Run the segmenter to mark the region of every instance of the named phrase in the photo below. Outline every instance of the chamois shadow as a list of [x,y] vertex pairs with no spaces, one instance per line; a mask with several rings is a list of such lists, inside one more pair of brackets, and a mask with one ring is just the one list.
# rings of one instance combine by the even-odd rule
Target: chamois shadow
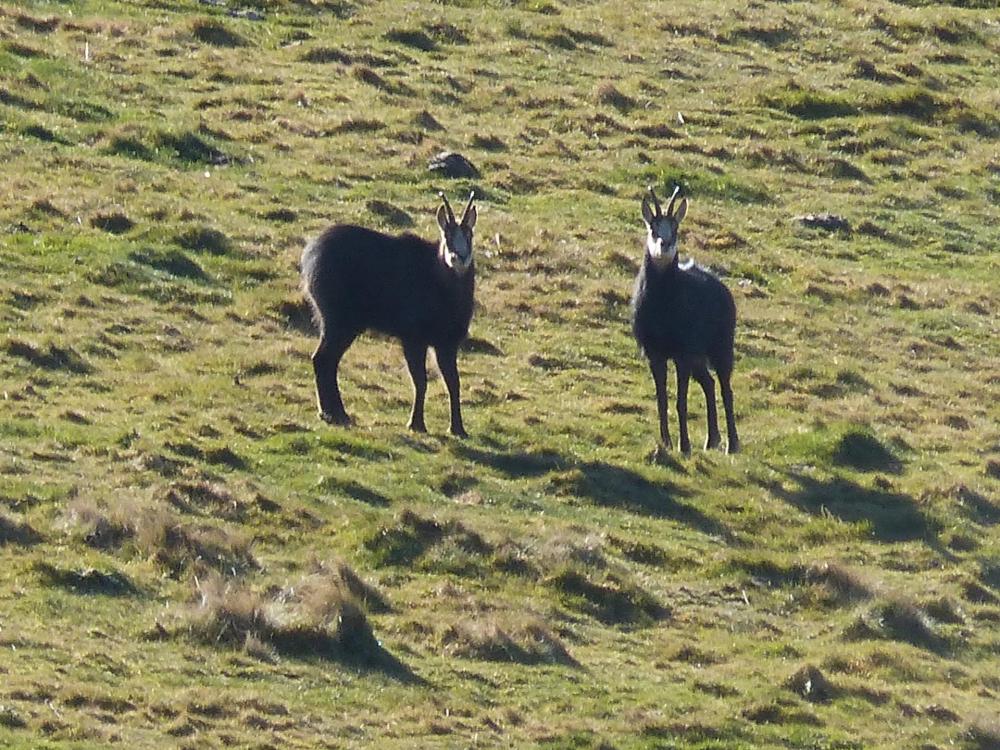
[[927,538],[931,531],[928,521],[911,496],[900,492],[866,487],[845,477],[835,476],[828,479],[818,479],[799,472],[792,471],[785,474],[799,486],[793,489],[787,489],[779,483],[770,483],[767,488],[777,497],[812,515],[819,515],[826,512],[849,523],[863,522],[868,524],[874,537],[881,542],[896,542]]
[[677,499],[689,495],[687,491],[668,481],[654,482],[632,470],[602,461],[581,462],[549,450],[529,452],[486,450],[469,446],[458,446],[457,453],[463,457],[496,470],[513,479],[535,478],[554,473],[551,482],[555,493],[563,492],[575,495],[602,507],[617,508],[640,515],[669,519],[688,525],[708,535],[730,538],[729,529],[692,506]]

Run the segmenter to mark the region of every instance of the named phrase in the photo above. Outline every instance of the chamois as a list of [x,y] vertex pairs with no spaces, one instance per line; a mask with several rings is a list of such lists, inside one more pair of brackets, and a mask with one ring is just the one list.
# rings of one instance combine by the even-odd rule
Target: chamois
[[687,211],[687,199],[683,198],[674,212],[674,205],[680,189],[678,185],[673,192],[665,214],[651,186],[642,203],[642,216],[648,231],[644,260],[636,278],[632,300],[633,332],[642,352],[648,360],[655,387],[661,441],[667,449],[673,448],[668,429],[666,377],[668,360],[674,360],[677,373],[677,407],[681,452],[691,452],[687,426],[687,397],[689,380],[692,375],[704,390],[707,406],[708,434],[705,449],[720,446],[714,382],[709,370],[709,364],[719,378],[727,425],[728,453],[734,453],[740,448],[734,413],[731,377],[734,361],[736,310],[732,294],[718,278],[692,262],[682,265],[678,261],[678,228]]
[[400,340],[413,383],[414,399],[408,427],[416,432],[425,432],[424,407],[427,381],[426,353],[432,347],[450,398],[450,433],[461,438],[467,436],[462,422],[457,352],[467,334],[472,315],[474,290],[473,231],[478,216],[472,192],[459,222],[444,194],[436,216],[441,235],[438,244],[408,233],[396,237],[355,225],[332,225],[306,246],[301,261],[302,288],[320,330],[320,342],[312,357],[320,417],[328,422],[345,426],[351,423],[342,400],[337,378],[340,361],[357,336],[366,330],[375,330]]

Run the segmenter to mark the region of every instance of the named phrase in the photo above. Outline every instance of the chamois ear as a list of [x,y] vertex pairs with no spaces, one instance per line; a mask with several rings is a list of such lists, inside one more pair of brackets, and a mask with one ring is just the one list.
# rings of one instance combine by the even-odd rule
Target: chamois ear
[[649,197],[644,195],[642,202],[641,211],[642,209],[642,217],[647,225],[651,225],[654,218],[654,214],[649,202]]
[[447,230],[449,223],[449,215],[445,205],[440,205],[436,213],[437,222],[442,232]]
[[680,203],[675,212],[674,217],[675,221],[679,224],[683,219],[686,214],[687,208],[687,199],[683,198]]
[[477,219],[477,207],[473,205],[470,206],[462,220],[462,226],[471,231],[475,226]]

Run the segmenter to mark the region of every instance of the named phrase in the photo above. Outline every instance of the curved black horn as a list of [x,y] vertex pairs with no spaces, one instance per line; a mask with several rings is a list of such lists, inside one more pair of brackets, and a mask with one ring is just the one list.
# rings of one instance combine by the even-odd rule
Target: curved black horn
[[474,188],[470,193],[469,199],[463,212],[462,222],[464,222],[473,203],[476,196]]
[[680,192],[680,185],[676,184],[667,208],[667,216],[672,216],[673,212],[674,204],[677,197]]
[[648,191],[653,203],[656,212],[656,216],[662,215],[661,206],[656,196],[652,185],[647,186]]
[[456,224],[455,215],[445,194],[443,191],[439,191],[439,196],[443,202],[449,216],[449,220],[452,224]]

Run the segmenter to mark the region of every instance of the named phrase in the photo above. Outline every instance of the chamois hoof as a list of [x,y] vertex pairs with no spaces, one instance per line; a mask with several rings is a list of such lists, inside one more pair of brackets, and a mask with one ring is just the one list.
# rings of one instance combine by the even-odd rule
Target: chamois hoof
[[338,415],[320,411],[319,414],[320,419],[329,424],[338,426],[349,427],[352,423],[351,418],[345,413]]
[[464,427],[460,427],[456,429],[452,428],[450,431],[452,436],[461,439],[465,439],[469,437],[469,436]]
[[717,436],[714,439],[710,438],[706,440],[705,446],[704,450],[710,450],[718,448],[721,446],[721,437]]
[[727,447],[727,454],[732,455],[738,453],[740,450],[740,440],[736,440],[729,443]]
[[411,421],[408,425],[408,427],[412,432],[421,433],[426,433],[427,431],[425,424],[423,422],[415,423]]

